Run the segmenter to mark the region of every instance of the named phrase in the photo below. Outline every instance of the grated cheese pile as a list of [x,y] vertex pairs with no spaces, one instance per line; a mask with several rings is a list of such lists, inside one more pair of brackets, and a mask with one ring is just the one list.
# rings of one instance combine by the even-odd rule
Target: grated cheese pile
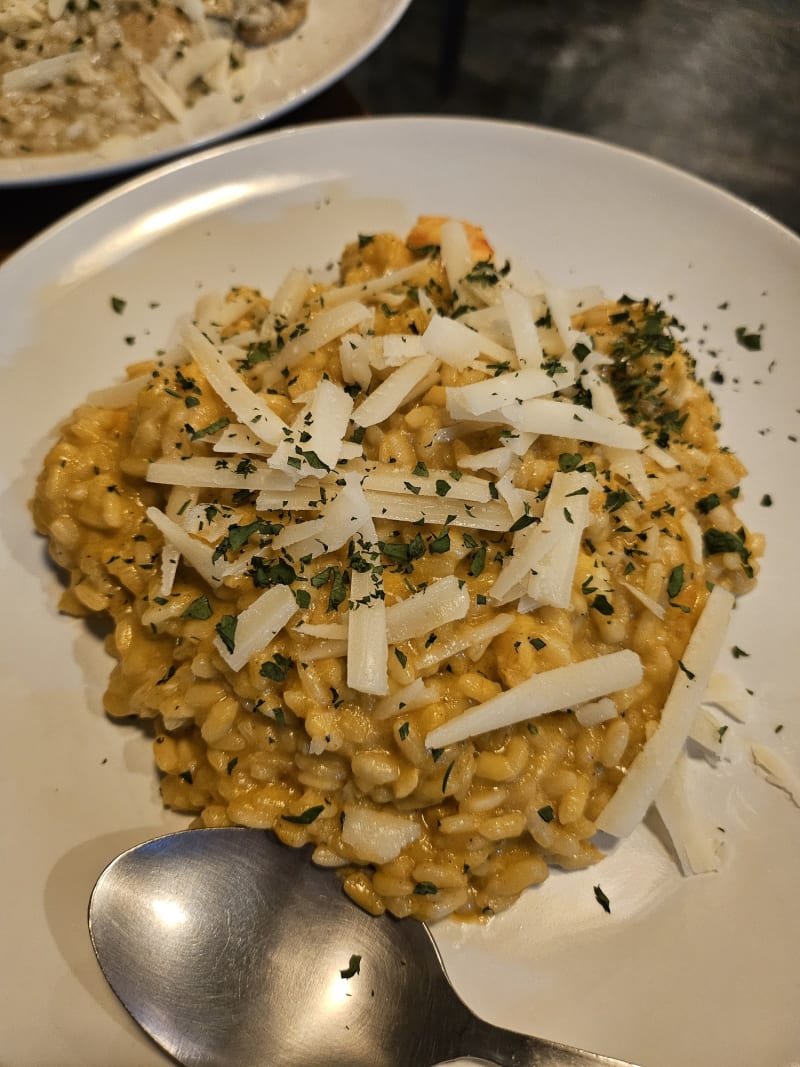
[[[400,863],[405,850],[429,847],[423,822],[477,812],[512,771],[488,770],[523,737],[542,738],[541,760],[562,745],[573,761],[578,743],[593,746],[597,793],[583,797],[582,833],[629,834],[659,795],[676,840],[685,825],[672,776],[709,684],[734,599],[753,583],[758,545],[730,516],[743,468],[732,456],[718,463],[714,507],[702,485],[712,474],[703,449],[715,450],[716,410],[689,371],[669,315],[651,301],[606,303],[595,289],[518,288],[508,266],[498,266],[482,231],[451,219],[423,218],[405,242],[387,235],[363,235],[345,251],[340,285],[323,284],[292,268],[270,303],[253,289],[203,297],[173,353],[132,370],[130,382],[92,395],[103,411],[122,413],[131,450],[120,471],[134,486],[144,538],[160,547],[157,565],[146,581],[144,621],[158,638],[185,619],[213,620],[213,641],[188,684],[220,676],[241,706],[282,726],[289,714],[301,732],[300,782],[311,782],[305,762],[349,751],[355,786],[341,793],[342,837],[315,837],[319,862]],[[579,866],[600,856],[590,843],[557,844],[574,832],[569,807],[540,802],[556,770],[543,765],[513,772],[532,781],[518,831],[551,861]],[[324,729],[281,698],[296,680],[314,699]],[[169,708],[157,707],[168,732],[195,729],[180,694]],[[345,739],[335,713],[345,701],[368,744]],[[306,809],[308,830],[336,807],[328,794]],[[320,670],[341,661],[344,688],[320,686]],[[412,738],[417,768],[396,772],[395,760]],[[706,866],[700,845],[679,849],[685,868]],[[438,760],[447,771],[431,792],[418,767],[435,776]],[[154,418],[161,436],[136,450]],[[472,767],[489,782],[472,793]],[[38,524],[52,533],[54,519],[41,511]],[[357,899],[363,884],[345,885]],[[440,806],[451,797],[459,813]],[[227,767],[240,760],[231,747]]]

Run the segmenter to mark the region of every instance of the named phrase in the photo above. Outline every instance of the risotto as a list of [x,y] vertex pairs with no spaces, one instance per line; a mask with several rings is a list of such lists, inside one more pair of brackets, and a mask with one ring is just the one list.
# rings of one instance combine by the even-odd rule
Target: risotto
[[252,82],[253,71],[247,62],[248,49],[267,45],[293,32],[305,19],[308,0],[101,0],[4,0],[0,7],[0,157],[93,149],[110,139],[142,135],[168,122],[191,126],[192,110],[204,96],[212,96],[217,104],[238,100]]
[[201,298],[175,351],[129,369],[129,381],[97,392],[75,412],[46,459],[33,504],[35,521],[70,580],[60,605],[69,614],[110,616],[109,650],[116,660],[104,704],[112,717],[151,720],[164,803],[211,827],[234,824],[272,830],[291,847],[311,843],[315,862],[338,869],[346,892],[368,911],[423,918],[490,916],[547,877],[550,865],[578,869],[600,860],[595,833],[627,834],[657,797],[684,743],[721,644],[733,599],[753,585],[762,540],[743,529],[734,509],[744,468],[717,440],[718,413],[676,338],[676,321],[657,303],[623,297],[611,304],[595,289],[518,288],[477,227],[424,217],[407,237],[364,233],[344,250],[336,284],[293,269],[270,300],[247,287]]

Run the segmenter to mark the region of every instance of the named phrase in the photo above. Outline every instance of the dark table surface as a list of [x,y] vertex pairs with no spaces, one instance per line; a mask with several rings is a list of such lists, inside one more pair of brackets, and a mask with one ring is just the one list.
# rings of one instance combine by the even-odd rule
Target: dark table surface
[[392,35],[347,81],[369,113],[428,113],[474,115],[528,122],[596,137],[676,165],[739,196],[800,233],[800,0],[416,0]]

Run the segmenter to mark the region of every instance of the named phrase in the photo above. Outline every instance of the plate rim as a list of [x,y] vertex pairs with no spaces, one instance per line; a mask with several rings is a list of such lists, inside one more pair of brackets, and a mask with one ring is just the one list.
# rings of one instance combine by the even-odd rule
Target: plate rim
[[359,118],[348,118],[308,123],[297,123],[276,129],[256,132],[236,139],[210,144],[196,151],[170,158],[153,168],[131,176],[112,188],[96,195],[51,223],[12,252],[0,265],[0,280],[4,280],[23,261],[56,236],[116,201],[122,201],[149,186],[156,186],[166,178],[183,170],[199,170],[217,158],[268,149],[274,143],[305,138],[313,139],[334,129],[346,131],[393,127],[412,129],[425,126],[444,128],[485,130],[582,145],[623,158],[694,186],[706,195],[712,195],[766,226],[779,239],[787,240],[800,255],[800,234],[761,208],[710,180],[649,154],[590,135],[522,121],[487,118],[478,116],[449,116],[410,113]]

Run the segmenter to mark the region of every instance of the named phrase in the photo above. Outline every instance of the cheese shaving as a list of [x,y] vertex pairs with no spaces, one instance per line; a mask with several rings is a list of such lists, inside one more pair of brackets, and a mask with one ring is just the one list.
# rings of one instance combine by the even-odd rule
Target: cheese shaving
[[361,562],[352,568],[348,625],[347,685],[360,692],[381,696],[388,693],[388,614],[385,602],[380,556],[374,524],[370,520],[362,525],[361,535],[352,542],[352,558]]
[[146,513],[151,522],[160,530],[166,542],[183,557],[210,586],[217,586],[221,580],[212,560],[212,549],[205,543],[187,533],[181,526],[155,507],[149,507]]
[[416,678],[414,681],[391,692],[376,703],[373,714],[375,718],[380,721],[394,717],[405,710],[409,711],[429,704],[433,699],[432,691],[424,682],[422,678]]
[[539,368],[529,367],[523,370],[506,372],[484,381],[447,389],[448,409],[452,403],[459,410],[478,416],[487,412],[495,411],[518,401],[549,395],[574,383],[575,375],[573,369],[566,369],[561,374],[550,374]]
[[756,765],[763,773],[768,783],[782,790],[787,793],[796,806],[800,807],[800,778],[784,759],[772,749],[762,744],[753,742],[751,746],[752,757]]
[[211,386],[226,405],[248,429],[261,440],[273,445],[279,444],[288,428],[281,418],[273,411],[262,397],[252,392],[203,334],[194,326],[187,324],[183,332],[184,343]]
[[233,650],[229,649],[218,635],[213,644],[232,671],[239,671],[248,663],[251,657],[267,648],[298,610],[294,595],[286,585],[277,585],[261,594],[250,606],[236,618],[235,639]]
[[438,627],[465,617],[469,608],[470,600],[468,592],[454,575],[449,575],[433,583],[422,590],[387,608],[387,635],[390,643],[395,644],[430,633]]
[[605,696],[638,684],[642,677],[642,666],[638,656],[630,650],[623,650],[545,671],[485,702],[474,707],[432,731],[425,739],[426,748],[441,748],[472,737]]
[[747,722],[751,714],[754,701],[753,696],[747,689],[743,681],[738,676],[722,671],[715,671],[710,679],[704,695],[705,701],[718,707],[734,719],[741,723]]
[[370,308],[358,302],[349,300],[338,306],[329,306],[315,315],[308,323],[296,324],[289,332],[289,339],[277,355],[262,365],[261,376],[262,388],[267,389],[280,383],[285,373],[290,371],[311,353],[338,339],[361,324],[371,320],[373,314]]
[[437,641],[416,657],[416,669],[424,673],[449,658],[464,652],[474,663],[483,655],[493,639],[508,630],[514,621],[514,616],[510,614],[501,614]]
[[642,819],[664,783],[688,735],[723,643],[733,605],[734,596],[718,584],[712,590],[688,643],[663,710],[659,727],[633,762],[626,775],[597,821],[598,828],[616,837],[626,837]]
[[508,320],[514,347],[519,364],[524,367],[538,367],[543,361],[544,353],[533,315],[530,299],[514,290],[508,289],[503,292],[503,304]]
[[655,806],[671,838],[683,875],[688,876],[713,872],[720,868],[723,843],[723,837],[719,830],[697,814],[689,800],[688,775],[688,761],[685,752],[680,752],[655,800]]
[[578,408],[570,403],[549,399],[532,399],[513,405],[502,407],[500,412],[504,420],[515,428],[531,432],[559,436],[621,448],[640,450],[644,444],[640,431],[629,425],[617,423],[586,408]]
[[353,414],[353,422],[360,427],[368,427],[384,421],[399,407],[404,403],[416,385],[434,369],[438,361],[431,355],[413,358],[391,373],[356,409]]

